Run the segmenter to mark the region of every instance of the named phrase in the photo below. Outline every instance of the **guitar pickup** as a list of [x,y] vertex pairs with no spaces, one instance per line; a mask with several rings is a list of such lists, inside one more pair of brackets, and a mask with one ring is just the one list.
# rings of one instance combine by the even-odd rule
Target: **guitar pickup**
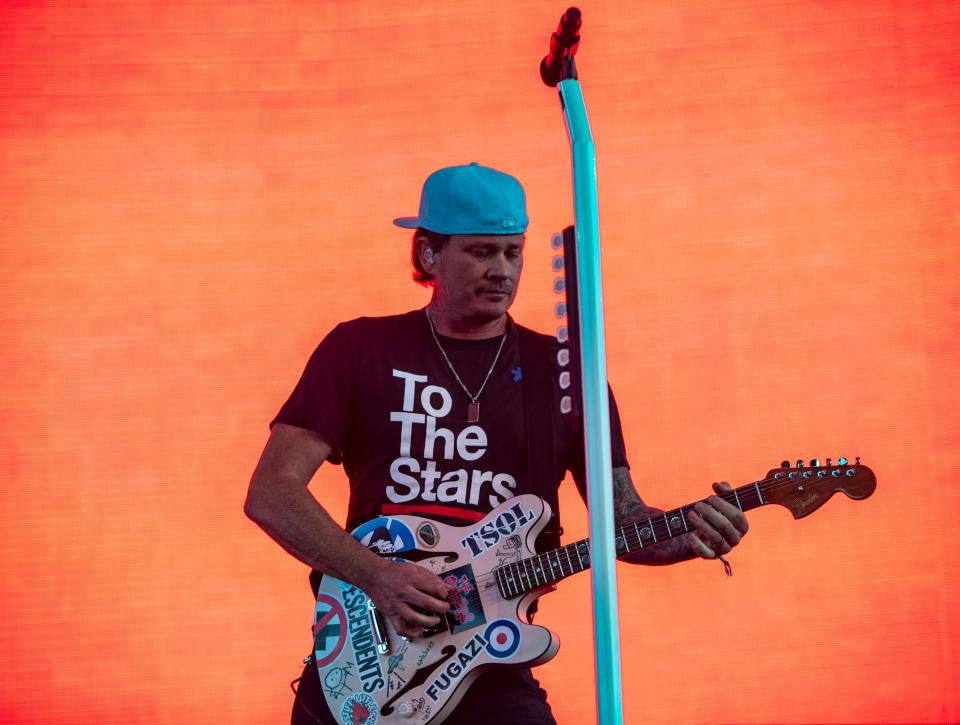
[[439,616],[440,621],[431,628],[424,630],[422,636],[426,638],[449,631],[449,627],[447,619],[448,615],[437,615],[431,612],[434,616]]
[[418,607],[412,607],[418,612],[426,616],[438,616],[440,621],[434,626],[424,630],[421,636],[426,638],[450,631],[452,631],[447,620],[449,613],[441,614],[434,612],[425,610]]

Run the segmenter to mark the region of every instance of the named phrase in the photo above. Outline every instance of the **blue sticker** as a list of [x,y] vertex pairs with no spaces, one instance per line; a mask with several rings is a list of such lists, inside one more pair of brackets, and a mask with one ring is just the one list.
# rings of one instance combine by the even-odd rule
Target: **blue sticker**
[[381,554],[389,554],[411,550],[416,548],[414,536],[408,525],[390,517],[379,517],[361,525],[354,530],[353,535],[361,544]]
[[486,650],[493,657],[499,659],[505,659],[510,657],[518,650],[521,638],[519,627],[515,622],[505,619],[500,619],[490,623],[485,630],[484,637],[487,641]]

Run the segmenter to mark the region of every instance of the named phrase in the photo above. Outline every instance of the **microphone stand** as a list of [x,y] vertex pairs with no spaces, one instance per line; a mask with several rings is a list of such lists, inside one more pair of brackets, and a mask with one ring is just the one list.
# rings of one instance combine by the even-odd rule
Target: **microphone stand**
[[[551,55],[562,52],[558,90],[571,148],[575,218],[575,266],[579,287],[576,293],[579,317],[581,382],[587,472],[598,722],[604,725],[619,725],[623,718],[617,594],[608,390],[605,350],[595,147],[573,58],[579,42],[580,11],[570,7],[551,43]],[[540,69],[547,67],[553,56],[544,59]],[[566,48],[557,48],[565,37],[569,39]],[[553,85],[545,75],[544,82]]]

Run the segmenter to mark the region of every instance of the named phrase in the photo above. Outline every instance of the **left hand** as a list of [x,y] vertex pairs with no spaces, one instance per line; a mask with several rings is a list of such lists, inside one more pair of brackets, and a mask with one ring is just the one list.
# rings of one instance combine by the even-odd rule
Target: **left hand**
[[[694,525],[695,530],[689,533],[688,538],[691,548],[697,556],[707,559],[715,559],[731,551],[748,531],[749,525],[742,511],[737,507],[717,495],[713,495],[704,501],[699,502],[687,514],[688,521]],[[731,486],[726,482],[714,482],[713,487],[715,494],[719,494],[731,490]]]

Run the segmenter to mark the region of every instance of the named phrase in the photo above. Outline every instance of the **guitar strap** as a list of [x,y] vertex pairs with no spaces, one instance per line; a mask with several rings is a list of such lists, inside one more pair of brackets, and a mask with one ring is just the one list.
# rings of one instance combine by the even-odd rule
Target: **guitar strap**
[[562,531],[560,522],[554,436],[555,420],[553,381],[556,372],[550,362],[550,350],[541,335],[517,324],[522,375],[523,407],[524,411],[528,468],[528,478],[532,492],[546,501],[551,506],[552,518],[538,537],[537,550],[541,552],[559,548]]

